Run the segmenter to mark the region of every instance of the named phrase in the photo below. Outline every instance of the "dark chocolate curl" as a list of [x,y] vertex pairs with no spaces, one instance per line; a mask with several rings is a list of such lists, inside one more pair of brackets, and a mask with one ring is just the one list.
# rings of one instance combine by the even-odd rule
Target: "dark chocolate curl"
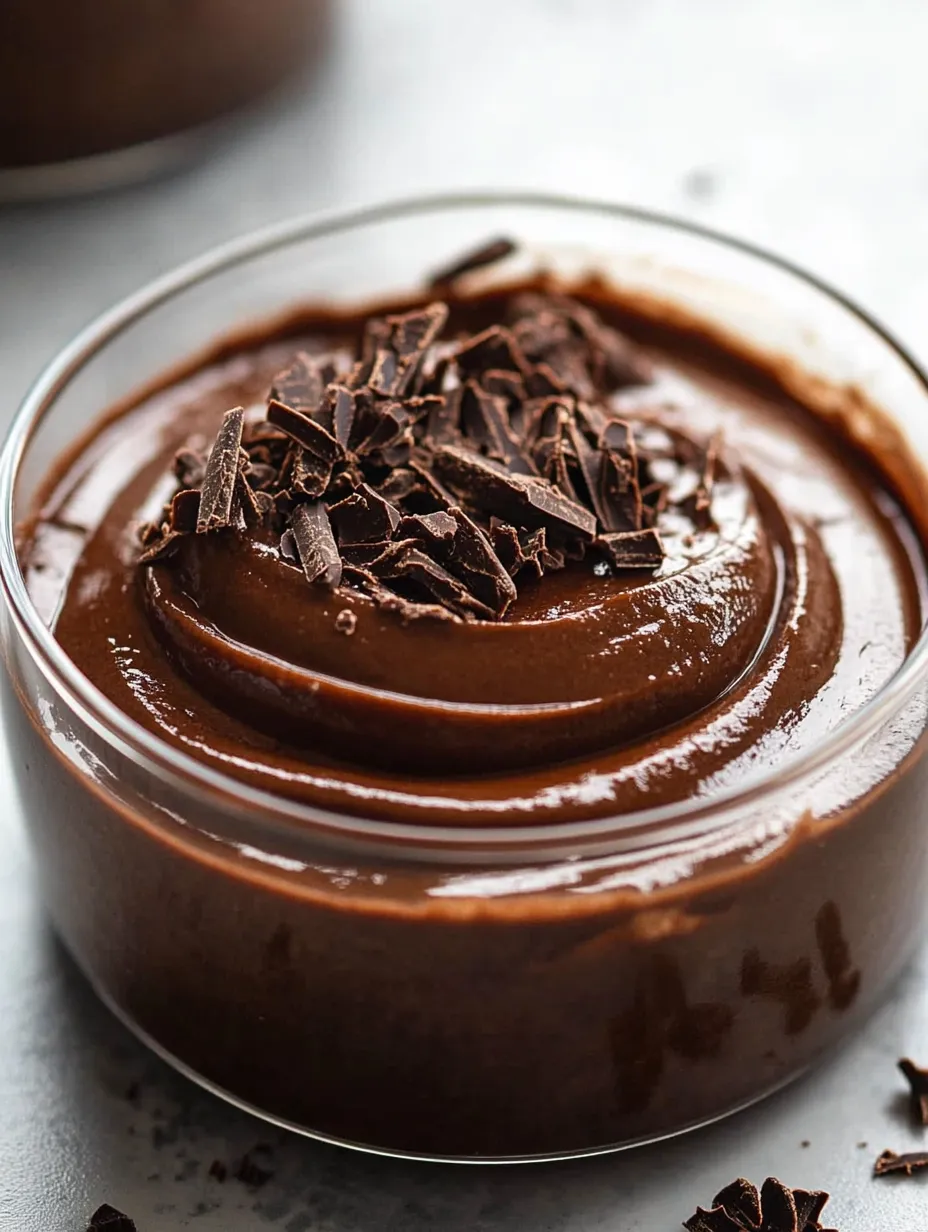
[[301,565],[308,581],[312,583],[318,582],[332,589],[338,587],[342,578],[342,564],[325,507],[320,500],[299,505],[292,511],[291,530]]
[[241,406],[226,412],[206,465],[200,498],[196,530],[198,534],[228,527],[232,524],[235,486],[239,468],[239,451],[241,444],[244,422],[244,411]]
[[433,275],[429,284],[433,286],[442,286],[453,282],[466,274],[499,262],[515,252],[516,246],[513,241],[502,237],[482,245],[471,251]]

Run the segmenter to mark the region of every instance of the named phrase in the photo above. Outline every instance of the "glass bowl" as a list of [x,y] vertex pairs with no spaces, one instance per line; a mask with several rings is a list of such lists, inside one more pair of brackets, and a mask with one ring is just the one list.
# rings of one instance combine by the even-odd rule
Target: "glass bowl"
[[28,595],[18,561],[15,528],[29,512],[42,476],[100,414],[219,336],[307,301],[355,302],[407,291],[429,270],[495,234],[511,235],[523,245],[506,274],[544,266],[569,280],[592,270],[668,312],[682,309],[761,354],[774,356],[805,398],[863,440],[881,416],[883,439],[906,444],[891,456],[900,483],[919,482],[928,451],[928,388],[920,369],[873,320],[815,279],[745,244],[635,209],[535,195],[477,194],[423,199],[288,223],[228,245],[154,282],[88,327],[43,372],[16,416],[0,464],[0,567],[6,720],[19,794],[49,912],[61,937],[102,998],[150,1047],[203,1086],[271,1121],[335,1143],[421,1158],[475,1161],[555,1158],[627,1147],[691,1129],[746,1106],[799,1074],[874,1008],[909,956],[924,921],[928,638],[923,634],[897,675],[814,748],[714,797],[573,825],[448,831],[325,813],[231,781],[141,730],[88,682],[58,647]]

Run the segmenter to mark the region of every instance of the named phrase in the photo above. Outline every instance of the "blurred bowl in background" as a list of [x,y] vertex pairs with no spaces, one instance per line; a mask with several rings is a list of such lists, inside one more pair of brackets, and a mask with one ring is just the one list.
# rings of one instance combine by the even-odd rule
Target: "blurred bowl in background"
[[172,166],[202,147],[205,125],[265,95],[319,55],[326,41],[331,5],[327,0],[6,0],[0,6],[0,200],[26,199],[91,190],[136,181]]

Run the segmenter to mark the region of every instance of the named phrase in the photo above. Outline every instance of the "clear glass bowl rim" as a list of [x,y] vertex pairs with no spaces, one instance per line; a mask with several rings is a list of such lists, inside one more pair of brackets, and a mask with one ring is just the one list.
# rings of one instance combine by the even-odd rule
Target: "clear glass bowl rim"
[[209,277],[290,245],[401,218],[427,214],[508,207],[599,214],[685,234],[743,254],[806,284],[854,317],[890,349],[928,395],[928,373],[881,323],[826,281],[762,247],[683,218],[630,205],[554,193],[514,190],[425,194],[287,219],[221,244],[146,284],[89,323],[44,367],[27,392],[9,427],[0,457],[0,580],[10,616],[27,648],[76,713],[103,740],[162,781],[168,780],[182,793],[245,810],[255,821],[284,823],[291,838],[293,821],[312,832],[400,843],[405,849],[465,849],[472,855],[530,848],[534,861],[547,843],[562,855],[611,841],[624,849],[643,849],[720,830],[746,808],[815,774],[878,728],[909,701],[928,674],[928,625],[898,670],[864,706],[840,723],[822,744],[717,794],[586,822],[487,829],[393,824],[349,814],[334,813],[263,791],[205,766],[146,731],[106,698],[70,661],[41,620],[29,596],[16,552],[13,500],[17,474],[34,429],[71,378],[109,342],[147,312]]

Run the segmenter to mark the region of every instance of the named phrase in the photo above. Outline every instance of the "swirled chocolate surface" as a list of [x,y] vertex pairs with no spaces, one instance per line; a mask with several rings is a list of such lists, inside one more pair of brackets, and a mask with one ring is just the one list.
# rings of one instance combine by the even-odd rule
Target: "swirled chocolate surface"
[[421,301],[357,315],[306,311],[276,335],[245,338],[106,421],[61,465],[25,545],[29,589],[68,655],[107,696],[151,732],[238,779],[331,809],[421,824],[522,825],[582,820],[709,794],[815,744],[877,691],[903,660],[921,625],[924,565],[909,521],[878,466],[786,393],[775,376],[691,327],[660,325],[592,286],[564,296],[541,283],[467,298],[444,286]]

